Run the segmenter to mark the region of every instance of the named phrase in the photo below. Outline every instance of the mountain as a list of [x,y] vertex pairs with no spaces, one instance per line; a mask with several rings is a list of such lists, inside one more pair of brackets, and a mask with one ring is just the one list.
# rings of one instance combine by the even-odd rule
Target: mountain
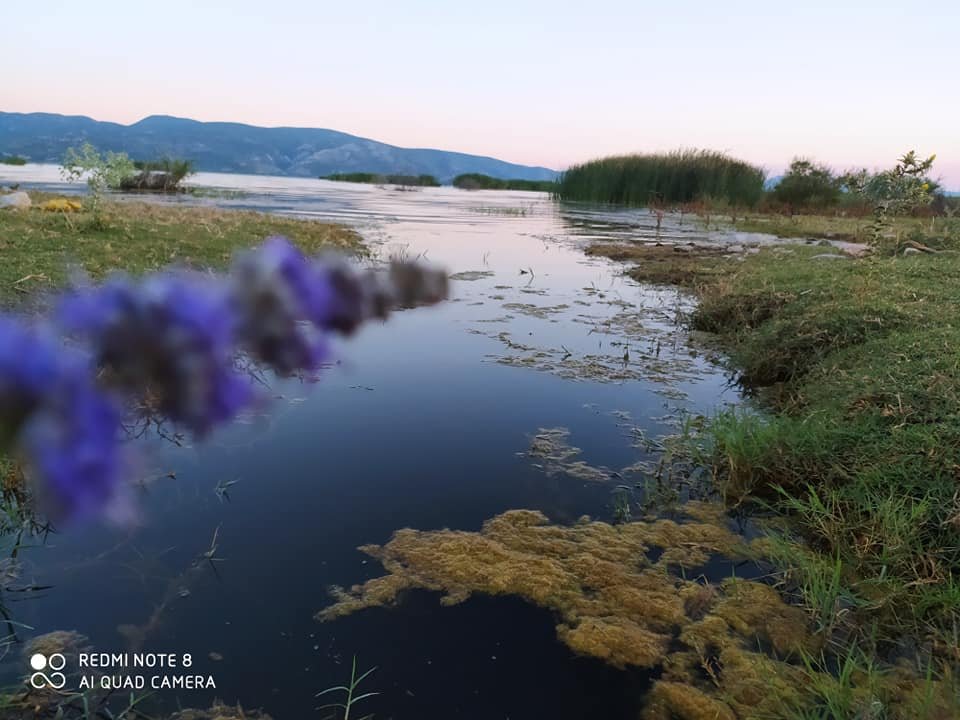
[[88,141],[102,151],[124,151],[134,159],[148,160],[166,156],[193,160],[197,170],[310,177],[349,172],[368,172],[388,174],[430,174],[445,182],[462,173],[479,173],[505,179],[553,180],[557,172],[548,168],[519,165],[487,157],[433,149],[402,148],[332,130],[288,127],[267,128],[229,122],[205,122],[160,115],[149,116],[131,125],[97,121],[88,117],[41,113],[0,113],[0,155],[21,155],[33,162],[59,163],[68,148]]

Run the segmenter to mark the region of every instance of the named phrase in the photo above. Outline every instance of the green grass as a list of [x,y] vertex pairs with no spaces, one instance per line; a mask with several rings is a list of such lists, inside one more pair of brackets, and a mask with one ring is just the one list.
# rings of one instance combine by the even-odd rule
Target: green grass
[[791,517],[809,552],[781,553],[782,563],[821,626],[851,632],[875,626],[880,642],[893,646],[904,634],[918,640],[944,661],[960,663],[956,640],[960,631],[960,416],[960,256],[954,251],[903,257],[882,254],[862,260],[811,261],[820,248],[793,248],[789,253],[766,251],[733,264],[700,288],[701,302],[691,319],[692,327],[720,334],[733,363],[768,414],[725,413],[712,422],[715,474],[729,501],[759,501]]
[[21,156],[13,155],[8,155],[4,156],[0,156],[0,164],[19,166],[27,164],[27,159]]
[[[809,214],[788,216],[783,214],[765,213],[749,213],[734,219],[733,224],[736,229],[749,232],[760,232],[787,238],[825,238],[866,243],[872,239],[871,227],[874,221],[870,214]],[[943,216],[931,217],[918,217],[900,216],[892,219],[891,225],[886,234],[885,244],[892,247],[905,245],[909,240],[939,247],[948,246],[960,239],[960,217]]]
[[695,150],[681,150],[667,153],[608,157],[573,166],[562,175],[556,193],[561,200],[640,206],[714,201],[743,208],[755,205],[763,197],[765,174],[762,169],[718,152]]
[[456,176],[453,181],[453,185],[458,188],[470,190],[511,190],[545,192],[551,193],[556,191],[557,183],[553,181],[540,181],[517,179],[501,179],[478,173],[468,173]]
[[[115,269],[139,273],[178,263],[207,268],[223,268],[236,250],[254,245],[271,235],[286,235],[308,252],[334,248],[349,252],[361,252],[363,247],[358,235],[345,227],[321,222],[248,212],[129,202],[106,202],[99,223],[86,211],[73,213],[49,212],[39,209],[0,211],[0,251],[4,260],[0,265],[0,302],[8,304],[30,292],[60,287],[65,282],[68,264],[79,264],[96,279]],[[52,197],[31,193],[35,204]]]
[[421,187],[439,187],[440,183],[434,176],[426,174],[417,175],[387,174],[357,172],[355,173],[338,173],[320,177],[325,180],[371,184],[386,184]]

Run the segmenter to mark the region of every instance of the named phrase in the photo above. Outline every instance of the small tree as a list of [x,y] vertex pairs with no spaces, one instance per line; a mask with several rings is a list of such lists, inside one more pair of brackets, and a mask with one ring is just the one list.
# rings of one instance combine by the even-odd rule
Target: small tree
[[90,192],[86,202],[94,217],[94,222],[102,222],[101,214],[103,194],[109,189],[119,188],[123,179],[135,173],[136,169],[132,160],[124,153],[106,152],[103,156],[91,143],[85,143],[79,148],[67,148],[61,168],[61,176],[69,182],[75,182],[85,178]]
[[868,173],[865,169],[846,173],[840,179],[841,186],[849,192],[858,194],[874,206],[873,238],[876,243],[889,225],[891,217],[913,211],[928,206],[934,198],[939,184],[927,177],[937,156],[933,155],[923,160],[918,158],[915,151],[910,151],[898,159],[897,165],[892,169],[873,174]]
[[825,207],[835,204],[839,198],[841,190],[839,182],[828,167],[802,158],[794,158],[787,172],[773,190],[773,197],[789,206],[791,214],[798,208],[817,207]]

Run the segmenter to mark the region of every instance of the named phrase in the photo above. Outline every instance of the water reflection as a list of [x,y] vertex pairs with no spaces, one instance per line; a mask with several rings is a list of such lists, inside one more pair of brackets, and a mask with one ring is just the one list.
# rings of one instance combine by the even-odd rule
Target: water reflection
[[[166,708],[209,705],[214,696],[288,718],[314,712],[316,691],[348,679],[352,655],[379,668],[368,689],[383,692],[362,710],[384,717],[409,718],[534,716],[634,718],[648,678],[576,656],[557,640],[551,613],[511,598],[475,598],[456,609],[440,608],[435,594],[417,592],[396,610],[375,609],[330,623],[316,623],[313,613],[329,603],[328,586],[360,583],[383,573],[357,546],[386,542],[397,528],[478,530],[484,520],[512,508],[537,509],[556,522],[571,523],[584,514],[613,519],[612,486],[562,469],[547,474],[527,453],[541,429],[563,429],[587,467],[621,470],[657,460],[659,448],[636,440],[673,434],[683,413],[702,413],[735,398],[723,373],[691,347],[678,322],[690,300],[675,290],[639,287],[605,259],[584,257],[579,248],[589,240],[655,237],[655,221],[644,211],[617,212],[558,206],[545,195],[515,192],[467,192],[445,187],[411,192],[326,181],[198,173],[191,182],[220,192],[147,198],[154,202],[213,204],[351,223],[383,257],[401,253],[425,256],[453,272],[454,299],[442,307],[406,312],[339,347],[338,361],[317,384],[273,382],[274,404],[199,445],[180,448],[156,441],[136,479],[144,519],[137,529],[89,528],[51,536],[45,546],[24,550],[22,576],[53,588],[25,603],[5,596],[24,638],[58,629],[76,630],[102,651],[119,652],[131,647],[194,654],[200,672],[215,675],[217,691],[165,692],[150,700]],[[48,169],[3,168],[0,181],[69,192]],[[660,232],[674,239],[703,238],[694,223],[672,223]],[[25,669],[16,651],[3,660],[4,679],[15,681]]]

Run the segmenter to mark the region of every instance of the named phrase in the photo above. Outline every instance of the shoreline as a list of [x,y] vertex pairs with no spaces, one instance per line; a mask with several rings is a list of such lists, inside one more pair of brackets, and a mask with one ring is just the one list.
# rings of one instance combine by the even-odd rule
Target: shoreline
[[955,483],[960,462],[960,429],[953,411],[960,395],[960,373],[946,350],[960,341],[952,320],[960,308],[960,259],[945,238],[936,252],[891,253],[885,248],[859,258],[804,245],[779,245],[733,255],[715,247],[679,248],[663,245],[593,244],[585,251],[632,264],[624,272],[640,282],[681,286],[695,293],[700,302],[686,321],[692,330],[711,333],[727,356],[740,384],[757,399],[766,416],[726,412],[708,422],[708,458],[717,486],[729,506],[762,504],[789,518],[797,537],[776,539],[775,555],[783,576],[783,589],[805,607],[827,640],[838,648],[860,648],[865,663],[876,657],[892,660],[907,642],[915,645],[920,666],[948,676],[960,661],[953,633],[960,622],[960,587],[955,579],[960,555],[960,494]]

